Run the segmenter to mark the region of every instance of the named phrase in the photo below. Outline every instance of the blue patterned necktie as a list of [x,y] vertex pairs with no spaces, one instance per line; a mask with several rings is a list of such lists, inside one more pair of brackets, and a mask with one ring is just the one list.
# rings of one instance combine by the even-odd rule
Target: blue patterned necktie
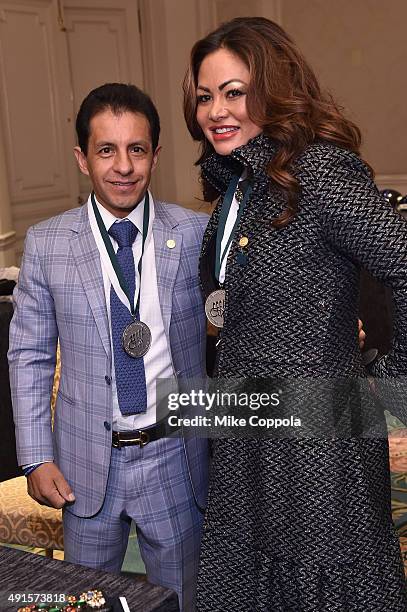
[[[147,397],[144,358],[131,358],[122,347],[122,335],[125,327],[133,321],[132,315],[127,307],[121,302],[111,285],[110,300],[112,336],[117,392],[120,411],[124,415],[131,415],[145,412],[147,407]],[[128,288],[131,299],[134,299],[135,287],[135,268],[132,245],[137,236],[138,230],[130,220],[114,223],[110,228],[108,233],[117,241],[119,247],[116,256]],[[135,312],[138,320],[139,313]]]

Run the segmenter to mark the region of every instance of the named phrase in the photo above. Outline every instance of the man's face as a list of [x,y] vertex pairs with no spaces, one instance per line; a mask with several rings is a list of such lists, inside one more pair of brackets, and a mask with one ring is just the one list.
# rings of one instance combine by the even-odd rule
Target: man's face
[[81,172],[90,177],[98,201],[109,211],[117,217],[124,218],[132,211],[143,198],[149,186],[151,174],[157,163],[160,147],[153,151],[149,123],[144,115],[131,112],[124,112],[117,115],[108,109],[94,116],[90,122],[90,133],[86,157],[79,147],[75,147],[75,154]]

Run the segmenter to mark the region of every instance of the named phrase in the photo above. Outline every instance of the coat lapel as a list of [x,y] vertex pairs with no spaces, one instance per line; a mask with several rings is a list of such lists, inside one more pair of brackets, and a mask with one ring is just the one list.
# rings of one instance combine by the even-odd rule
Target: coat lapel
[[71,242],[72,255],[82,282],[84,291],[93,314],[98,331],[105,350],[109,357],[111,352],[108,319],[102,271],[99,252],[94,239],[88,217],[86,203],[80,211],[80,217],[77,225],[72,228],[74,233]]
[[153,231],[155,255],[158,292],[165,333],[168,338],[171,317],[172,307],[173,292],[175,280],[179,267],[182,244],[182,234],[175,229],[179,223],[165,210],[165,205],[159,202],[155,202],[155,218],[153,224]]

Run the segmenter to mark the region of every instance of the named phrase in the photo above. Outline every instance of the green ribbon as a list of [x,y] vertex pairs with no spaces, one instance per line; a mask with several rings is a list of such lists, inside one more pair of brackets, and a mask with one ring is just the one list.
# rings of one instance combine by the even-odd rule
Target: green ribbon
[[[96,203],[94,192],[91,193],[91,198],[93,209],[99,229],[111,262],[120,286],[128,299],[130,306],[130,312],[134,318],[139,311],[140,297],[140,290],[139,292],[136,307],[134,309],[134,296],[131,296],[126,282],[115,252],[109,235],[107,231]],[[143,216],[143,236],[142,251],[138,266],[140,285],[141,287],[142,260],[144,252],[145,244],[148,232],[150,215],[149,196],[148,192],[146,192],[145,196]]]
[[234,224],[226,245],[222,253],[221,252],[221,244],[225,231],[227,220],[233,201],[235,192],[238,186],[240,176],[234,175],[229,184],[225,195],[223,201],[220,213],[216,239],[215,278],[219,282],[220,271],[230,245],[235,236],[236,230],[241,218],[252,190],[251,186],[248,187],[243,199],[239,206],[238,213]]

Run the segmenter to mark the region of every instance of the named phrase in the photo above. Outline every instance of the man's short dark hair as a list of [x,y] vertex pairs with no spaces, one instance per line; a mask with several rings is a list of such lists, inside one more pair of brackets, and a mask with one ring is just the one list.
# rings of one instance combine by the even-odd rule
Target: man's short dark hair
[[119,115],[124,112],[131,112],[140,114],[145,116],[149,123],[153,152],[158,145],[160,130],[160,122],[158,113],[152,101],[148,95],[134,85],[119,83],[107,83],[91,91],[82,102],[76,120],[76,129],[79,146],[84,154],[87,155],[88,149],[88,142],[90,134],[90,121],[96,115],[110,109],[113,114]]

